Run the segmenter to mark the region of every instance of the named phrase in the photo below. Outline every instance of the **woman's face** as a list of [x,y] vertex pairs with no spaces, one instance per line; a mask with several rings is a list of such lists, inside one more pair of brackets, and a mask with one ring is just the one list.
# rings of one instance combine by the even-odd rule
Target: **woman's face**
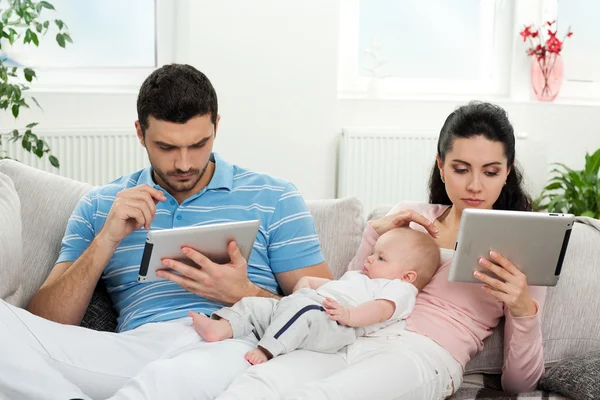
[[504,153],[503,143],[489,140],[482,135],[469,138],[460,138],[454,139],[451,151],[446,154],[445,161],[437,160],[441,175],[445,183],[447,194],[457,211],[461,211],[466,208],[491,209],[498,198],[505,183],[510,170],[507,166],[508,161]]

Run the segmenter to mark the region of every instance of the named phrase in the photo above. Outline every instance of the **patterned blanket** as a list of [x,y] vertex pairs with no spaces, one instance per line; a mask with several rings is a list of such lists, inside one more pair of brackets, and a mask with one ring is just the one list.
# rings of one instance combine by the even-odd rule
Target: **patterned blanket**
[[472,374],[464,377],[464,381],[457,393],[451,397],[451,400],[477,400],[482,399],[505,400],[533,400],[537,399],[550,400],[569,400],[568,398],[558,394],[542,391],[538,391],[527,393],[523,393],[516,395],[509,394],[501,390],[500,375],[494,375]]

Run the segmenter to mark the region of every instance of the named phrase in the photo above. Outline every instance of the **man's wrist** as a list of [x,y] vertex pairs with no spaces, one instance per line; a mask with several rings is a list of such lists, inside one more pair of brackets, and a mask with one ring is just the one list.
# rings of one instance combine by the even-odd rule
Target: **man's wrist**
[[106,251],[113,252],[116,250],[119,244],[105,237],[101,230],[96,236],[93,240],[93,243],[99,248]]

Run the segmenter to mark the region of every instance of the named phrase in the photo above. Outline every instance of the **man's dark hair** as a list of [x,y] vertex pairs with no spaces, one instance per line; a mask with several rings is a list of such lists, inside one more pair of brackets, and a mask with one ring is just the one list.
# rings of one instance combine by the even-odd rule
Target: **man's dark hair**
[[146,78],[140,89],[137,101],[137,112],[143,135],[148,127],[148,117],[152,116],[159,120],[177,123],[184,123],[195,117],[210,114],[212,123],[216,124],[218,109],[217,95],[209,79],[201,72],[192,66],[184,64],[168,64],[156,70]]

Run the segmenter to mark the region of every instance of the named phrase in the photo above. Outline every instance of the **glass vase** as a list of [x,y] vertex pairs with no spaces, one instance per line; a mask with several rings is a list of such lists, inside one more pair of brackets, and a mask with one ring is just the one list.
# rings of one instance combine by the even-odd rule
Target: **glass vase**
[[561,56],[554,53],[550,53],[544,58],[539,60],[534,56],[532,57],[531,70],[531,83],[533,91],[538,101],[553,101],[558,94],[561,88],[563,80],[563,61]]

